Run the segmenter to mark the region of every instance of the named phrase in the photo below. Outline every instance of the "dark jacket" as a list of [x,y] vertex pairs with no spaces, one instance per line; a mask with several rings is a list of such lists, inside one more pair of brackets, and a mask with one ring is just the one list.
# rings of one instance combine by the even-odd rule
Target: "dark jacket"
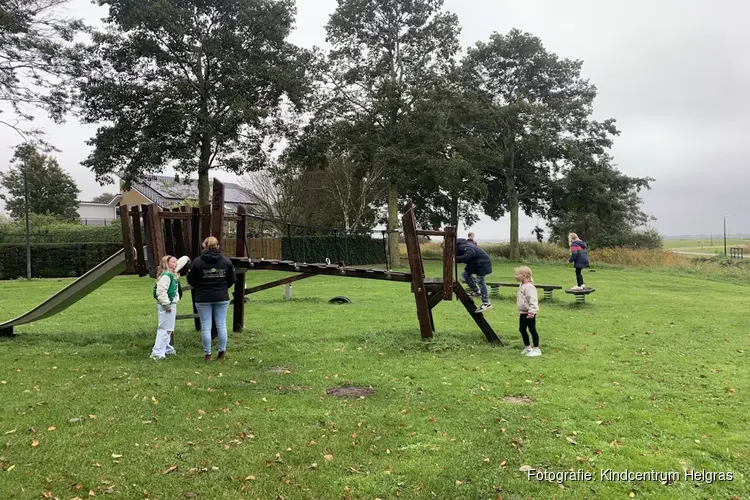
[[587,248],[586,243],[581,240],[574,240],[571,244],[570,248],[571,252],[571,256],[570,256],[568,261],[574,263],[574,268],[584,268],[589,267],[589,261],[586,248]]
[[476,245],[469,242],[466,239],[460,238],[456,240],[456,260],[457,262],[466,264],[465,270],[470,274],[475,274],[480,276],[484,276],[492,273],[492,266],[490,258],[486,252]]
[[217,249],[210,249],[203,252],[201,256],[195,259],[187,276],[188,283],[193,286],[197,303],[207,303],[220,302],[229,300],[228,288],[234,285],[236,281],[236,271],[230,260]]

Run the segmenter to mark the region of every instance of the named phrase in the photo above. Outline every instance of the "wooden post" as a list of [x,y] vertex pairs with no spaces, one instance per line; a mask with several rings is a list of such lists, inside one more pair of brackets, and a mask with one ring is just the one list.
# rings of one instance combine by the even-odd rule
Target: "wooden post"
[[205,205],[200,208],[200,240],[201,244],[207,238],[211,235],[211,205]]
[[217,238],[221,244],[223,235],[224,213],[224,185],[218,179],[214,178],[213,185],[212,207],[211,218],[211,235]]
[[444,233],[443,277],[443,300],[452,301],[453,277],[454,263],[456,251],[456,227],[447,227],[444,229]]
[[151,235],[150,212],[151,210],[150,205],[143,204],[141,207],[142,211],[142,219],[145,238],[146,256],[147,263],[146,263],[149,276],[155,279],[156,275],[156,266],[159,264],[156,261],[155,252],[153,242]]
[[131,214],[133,231],[137,262],[137,271],[139,276],[142,277],[148,274],[148,270],[146,264],[146,258],[144,252],[144,245],[141,225],[140,210],[138,206],[131,207]]
[[154,255],[154,269],[158,266],[161,260],[166,254],[164,242],[164,238],[161,221],[159,214],[159,207],[155,204],[150,204],[148,208],[149,237],[150,237]]
[[424,339],[433,337],[433,331],[431,313],[428,301],[424,280],[424,270],[416,231],[416,227],[411,200],[407,204],[407,209],[402,218],[404,234],[411,273],[418,318],[420,326],[421,336]]
[[[164,219],[164,236],[165,250],[166,254],[170,255],[175,256],[175,250],[173,228],[173,220],[168,218]],[[166,208],[163,212],[167,212],[167,216],[172,211]]]
[[136,270],[135,253],[132,231],[130,221],[129,207],[126,205],[121,205],[119,208],[122,232],[126,268],[125,270],[125,274],[135,274]]
[[[187,255],[191,257],[191,259],[194,258],[191,254],[191,248],[192,250],[191,241],[191,220],[183,220],[181,226],[183,242],[184,242],[184,249],[181,250]],[[189,207],[184,205],[180,207],[180,211],[185,213],[189,211]]]
[[174,248],[172,254],[179,258],[180,257],[187,254],[187,243],[185,239],[185,233],[183,230],[184,225],[189,221],[176,218],[173,222],[172,233],[174,241]]
[[[244,329],[244,310],[245,284],[246,272],[242,272],[237,274],[237,280],[234,286],[234,300],[233,329],[236,333]],[[245,238],[247,229],[247,212],[245,206],[239,205],[237,209],[237,227],[235,256],[239,258],[243,257],[247,257],[247,250],[245,242]]]
[[[201,235],[201,209],[196,207],[192,209],[191,234],[190,256],[193,261],[201,255],[201,246],[202,242]],[[199,317],[197,316],[196,297],[196,291],[192,289],[191,294],[193,313],[195,314],[194,325],[196,330],[201,330],[201,323]]]

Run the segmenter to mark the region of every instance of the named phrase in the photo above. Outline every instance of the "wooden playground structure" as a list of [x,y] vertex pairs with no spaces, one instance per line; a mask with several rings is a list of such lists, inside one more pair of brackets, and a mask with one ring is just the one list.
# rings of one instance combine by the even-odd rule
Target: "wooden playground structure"
[[[201,255],[201,242],[210,235],[222,241],[227,223],[236,225],[236,245],[234,256],[230,258],[238,273],[233,295],[233,331],[241,331],[244,327],[245,295],[319,275],[382,280],[409,283],[415,298],[417,315],[422,339],[432,338],[435,331],[432,309],[444,300],[451,301],[454,294],[463,305],[489,342],[502,343],[482,314],[475,313],[476,305],[458,281],[455,263],[456,227],[445,227],[442,231],[418,230],[411,201],[407,203],[402,219],[410,272],[395,272],[388,269],[366,269],[348,266],[342,263],[312,263],[250,257],[247,233],[249,215],[243,206],[238,206],[237,215],[224,214],[224,185],[214,178],[211,206],[196,208],[181,207],[176,210],[161,210],[156,204],[120,207],[126,267],[126,274],[155,277],[156,267],[164,255],[188,255],[192,260]],[[444,237],[443,278],[426,278],[418,239],[420,235],[439,236]],[[298,273],[291,276],[249,288],[245,287],[247,273],[255,270],[271,270]],[[177,319],[194,319],[196,330],[201,328],[192,292],[193,314],[179,315]],[[182,289],[189,291],[189,286]]]

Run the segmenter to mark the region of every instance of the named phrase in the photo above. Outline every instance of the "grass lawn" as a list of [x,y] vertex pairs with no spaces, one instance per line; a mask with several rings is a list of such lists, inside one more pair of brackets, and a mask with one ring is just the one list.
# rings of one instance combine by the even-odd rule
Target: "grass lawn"
[[[161,362],[149,360],[157,320],[149,278],[119,277],[58,316],[17,329],[17,338],[0,340],[0,499],[71,498],[333,499],[450,498],[472,499],[579,498],[739,498],[748,495],[750,388],[750,316],[748,286],[735,282],[609,267],[585,274],[587,285],[597,288],[583,307],[575,306],[573,297],[557,290],[555,303],[542,302],[538,321],[543,357],[521,357],[514,290],[505,288],[486,316],[506,346],[490,346],[458,302],[442,303],[435,310],[436,338],[430,342],[420,341],[414,301],[407,284],[323,276],[294,284],[294,301],[282,301],[283,287],[253,295],[246,312],[246,331],[230,334],[227,363],[204,362],[199,339],[190,322],[179,322],[176,341],[178,355]],[[63,286],[67,279],[0,283],[0,321],[17,316]],[[558,483],[528,479],[527,467],[552,472],[588,470],[595,480]],[[565,266],[533,265],[536,282],[574,285],[574,270]],[[606,470],[677,472],[668,485],[655,480],[607,480]],[[339,399],[326,394],[328,388],[349,385],[372,387],[375,392],[363,399]],[[684,469],[734,475],[732,481],[685,478]],[[513,264],[496,263],[493,281],[511,281]],[[279,279],[281,273],[253,272],[249,284]],[[329,305],[328,298],[345,294],[354,304]],[[428,264],[428,275],[440,275],[439,264]]]
[[[684,251],[696,252],[717,253],[723,254],[724,248],[724,244],[723,237],[720,235],[711,239],[664,239],[663,244],[665,248],[678,249]],[[730,247],[745,247],[750,245],[750,240],[746,239],[727,239],[727,253]]]

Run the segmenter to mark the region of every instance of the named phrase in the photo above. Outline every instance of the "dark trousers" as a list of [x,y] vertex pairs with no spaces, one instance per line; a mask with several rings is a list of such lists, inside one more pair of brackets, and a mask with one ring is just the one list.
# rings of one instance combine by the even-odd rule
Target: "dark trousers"
[[538,333],[536,329],[536,315],[532,318],[528,318],[527,313],[521,313],[519,321],[519,330],[522,336],[525,347],[530,345],[527,329],[531,333],[534,347],[539,347],[539,338]]
[[582,275],[582,270],[581,268],[577,268],[575,269],[576,273],[577,285],[580,286],[584,284],[583,278]]

